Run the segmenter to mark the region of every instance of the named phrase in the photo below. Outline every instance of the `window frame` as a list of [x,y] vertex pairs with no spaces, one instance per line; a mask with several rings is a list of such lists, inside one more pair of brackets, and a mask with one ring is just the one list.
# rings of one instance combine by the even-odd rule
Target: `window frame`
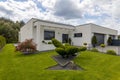
[[[55,38],[55,31],[51,30],[44,30],[44,40],[52,40],[50,39]],[[46,37],[46,33],[47,34],[51,35],[50,34],[52,33],[53,36],[51,36],[48,38],[48,35]]]
[[77,38],[78,37],[82,37],[84,35],[81,33],[74,33],[74,37]]

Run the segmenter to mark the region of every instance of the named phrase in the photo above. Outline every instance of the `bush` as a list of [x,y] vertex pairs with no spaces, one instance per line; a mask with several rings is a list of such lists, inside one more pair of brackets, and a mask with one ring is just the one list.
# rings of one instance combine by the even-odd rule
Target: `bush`
[[27,53],[31,53],[35,51],[36,51],[36,45],[33,41],[32,39],[26,39],[25,41],[18,44],[18,46],[16,46],[16,51],[19,51]]
[[107,50],[106,54],[107,52],[107,54],[116,55],[116,52],[113,50]]
[[78,52],[78,48],[74,46],[67,46],[65,49],[67,57],[70,55],[75,56],[75,52],[76,54]]
[[99,52],[98,49],[94,48],[92,48],[91,51],[94,52]]
[[107,41],[108,45],[111,45],[112,43],[112,38],[110,36]]
[[81,46],[79,49],[79,51],[84,51],[88,49],[84,46]]
[[56,39],[52,39],[52,42],[55,47],[59,47],[64,48],[64,47],[61,42],[60,42]]
[[69,55],[70,55],[74,56],[77,51],[78,53],[78,48],[74,46],[72,46],[68,43],[65,43],[63,46],[62,43],[55,39],[52,39],[52,43],[53,43],[55,47],[57,47],[55,50],[57,53],[63,57],[67,57],[68,59]]
[[0,49],[4,47],[6,43],[6,39],[2,36],[0,36]]
[[70,44],[69,43],[65,43],[64,46],[70,46]]
[[52,44],[52,42],[48,42],[48,44]]
[[95,35],[92,37],[92,38],[91,42],[94,48],[95,46],[96,48],[97,40],[97,39]]
[[42,43],[46,44],[48,43],[43,40]]
[[84,43],[82,44],[86,46],[87,44],[88,43]]
[[99,45],[103,48],[105,47],[105,44],[103,44]]
[[64,58],[66,57],[67,59],[70,55],[74,56],[76,55],[74,54],[78,52],[78,48],[74,46],[66,46],[64,50],[64,48],[56,48],[55,51]]
[[64,58],[66,54],[66,51],[62,48],[56,48],[55,51]]

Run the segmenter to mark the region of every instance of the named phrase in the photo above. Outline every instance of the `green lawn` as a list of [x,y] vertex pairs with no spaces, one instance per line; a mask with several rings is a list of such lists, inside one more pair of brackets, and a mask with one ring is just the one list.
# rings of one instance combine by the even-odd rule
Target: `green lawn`
[[115,56],[98,53],[87,51],[83,52],[74,60],[76,64],[77,64],[83,68],[85,69],[83,71],[65,70],[47,70],[45,69],[51,66],[56,65],[56,62],[50,57],[57,54],[55,51],[43,52],[42,52],[38,54],[27,55],[23,55],[19,52],[14,52],[15,49],[13,45],[11,44],[7,44],[0,52],[0,80],[120,80],[120,56]]

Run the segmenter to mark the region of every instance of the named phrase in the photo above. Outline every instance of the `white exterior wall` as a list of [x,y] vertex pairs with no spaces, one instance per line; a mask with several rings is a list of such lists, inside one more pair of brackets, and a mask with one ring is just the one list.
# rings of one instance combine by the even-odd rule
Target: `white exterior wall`
[[20,39],[18,40],[21,42],[25,40],[26,39],[32,39],[33,37],[33,26],[32,28],[33,24],[33,21],[35,20],[32,19],[27,23],[20,29],[19,36]]
[[[116,30],[111,29],[99,26],[94,24],[90,24],[91,26],[91,32],[94,33],[104,34],[105,38],[104,36],[104,42],[107,46],[107,42],[109,35],[113,35],[117,36],[118,35],[118,31]],[[117,37],[116,38],[117,40]]]
[[39,45],[40,43],[40,49],[38,50],[42,51],[54,49],[56,48],[52,45],[54,44],[48,44],[42,43],[43,40],[48,43],[49,42],[51,42],[51,40],[44,40],[44,30],[55,31],[55,38],[61,42],[62,42],[62,34],[69,34],[69,30],[67,29],[53,28],[52,27],[50,28],[46,26],[47,27],[42,27],[41,25],[40,32],[40,37],[41,37],[40,41]]
[[[90,25],[80,25],[82,26],[78,26],[76,27],[74,32],[73,31],[73,36],[72,41],[73,39],[73,45],[80,46],[84,45],[82,44],[84,43],[91,44],[91,37],[92,33],[91,35],[91,29]],[[82,33],[82,37],[74,37],[74,33],[78,33]]]
[[[32,19],[26,23],[26,25],[21,28],[19,34],[19,38],[20,42],[24,41],[26,39],[30,39],[32,38],[37,45],[37,50],[41,51],[50,50],[54,49],[55,47],[54,48],[53,44],[48,44],[42,43],[43,39],[45,42],[50,42],[50,40],[44,40],[44,30],[50,30],[55,31],[55,38],[61,42],[62,42],[62,34],[68,34],[72,41],[72,44],[76,46],[82,46],[84,42],[85,43],[88,43],[86,44],[91,45],[91,39],[94,33],[106,34],[105,35],[105,44],[107,44],[107,40],[110,34],[111,35],[116,35],[116,37],[118,32],[115,30],[103,27],[93,24],[89,23],[91,24],[87,24],[74,27],[72,26],[60,24],[49,22],[41,21],[37,19]],[[74,37],[74,33],[82,33],[82,37]]]
[[[48,44],[42,43],[43,40],[48,43],[49,42],[51,42],[51,40],[44,40],[44,30],[55,31],[55,38],[61,42],[62,42],[62,34],[68,34],[70,38],[71,36],[71,31],[75,30],[74,29],[73,27],[69,26],[70,27],[67,26],[50,23],[44,22],[37,21],[39,22],[37,22],[33,25],[36,25],[37,29],[37,35],[34,31],[33,33],[34,37],[33,37],[35,41],[37,44],[37,50],[42,51],[48,50],[52,50],[55,49],[54,45],[52,44]],[[36,35],[37,37],[38,38],[35,37]]]

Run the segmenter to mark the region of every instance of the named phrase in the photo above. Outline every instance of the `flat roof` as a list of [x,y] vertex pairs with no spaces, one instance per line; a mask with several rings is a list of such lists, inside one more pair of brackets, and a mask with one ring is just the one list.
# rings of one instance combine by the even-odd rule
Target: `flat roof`
[[[36,18],[31,18],[37,21],[50,23],[61,25],[72,27],[75,27],[73,28],[82,26],[87,25],[94,25],[108,29],[115,30],[115,29],[113,29],[105,27],[92,23],[88,23],[75,26],[68,24],[67,24],[56,22],[45,20],[38,19]],[[28,20],[28,22],[29,22],[29,21]],[[117,31],[118,30],[116,30],[116,31]]]
[[[75,27],[78,27],[86,25],[95,25],[99,27],[106,28],[106,29],[115,30],[115,29],[108,28],[103,26],[92,23],[88,23],[86,24],[82,24]],[[117,30],[116,29],[116,31],[117,31]]]
[[51,21],[38,19],[34,18],[31,19],[34,19],[38,21],[44,22],[57,24],[60,25],[68,26],[75,27],[75,26],[68,24],[60,23]]

